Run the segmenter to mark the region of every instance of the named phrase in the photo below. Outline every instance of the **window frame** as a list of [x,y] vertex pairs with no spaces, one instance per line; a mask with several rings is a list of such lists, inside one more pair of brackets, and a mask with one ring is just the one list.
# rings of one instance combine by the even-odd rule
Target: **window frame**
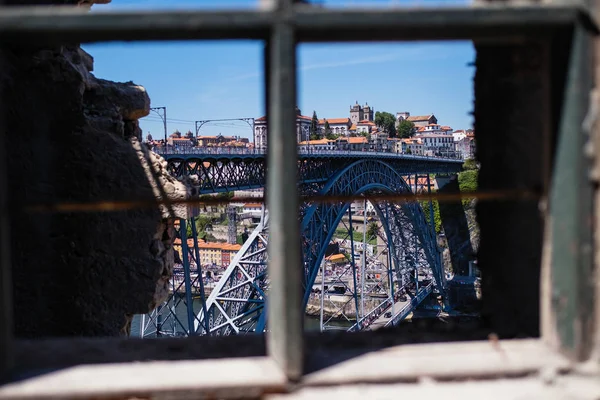
[[[89,42],[123,40],[138,41],[169,40],[252,39],[265,41],[265,69],[268,124],[268,188],[271,228],[269,273],[272,281],[280,282],[270,289],[269,320],[276,321],[266,334],[267,356],[259,359],[235,358],[223,361],[212,373],[224,372],[221,368],[252,369],[251,361],[260,367],[238,379],[247,385],[228,385],[232,391],[219,392],[219,387],[200,384],[197,389],[226,396],[256,386],[260,393],[286,390],[289,384],[302,380],[305,355],[300,281],[301,261],[298,219],[286,210],[298,206],[298,190],[284,184],[296,179],[295,107],[296,103],[296,48],[299,43],[314,42],[445,40],[479,40],[512,41],[530,35],[538,36],[556,26],[573,26],[575,31],[560,138],[574,131],[581,139],[587,134],[572,126],[581,126],[588,108],[587,92],[591,89],[590,57],[584,46],[597,31],[596,24],[584,3],[513,6],[486,5],[443,9],[330,9],[297,3],[293,0],[263,1],[261,10],[234,11],[94,12],[58,7],[0,8],[0,42]],[[500,376],[541,370],[549,359],[556,370],[569,370],[569,360],[582,360],[591,345],[598,347],[598,318],[595,322],[595,344],[590,332],[579,332],[563,324],[577,319],[577,308],[592,304],[588,295],[576,297],[575,305],[567,310],[557,309],[555,290],[568,294],[582,293],[584,273],[591,265],[591,228],[578,223],[569,230],[569,240],[583,240],[583,256],[563,254],[558,226],[571,218],[582,218],[571,207],[584,203],[585,213],[591,212],[592,188],[583,189],[570,179],[586,173],[587,163],[568,164],[582,157],[584,144],[580,141],[560,147],[555,169],[563,172],[554,177],[550,197],[561,207],[549,207],[545,212],[552,223],[547,225],[542,272],[542,337],[538,340],[491,343],[430,344],[439,354],[438,365],[447,362],[450,367],[441,372],[434,367],[390,372],[386,379],[417,379],[422,375],[442,377],[485,377],[478,369],[477,357],[497,358],[499,347],[508,355],[508,361],[499,359],[487,373]],[[0,271],[3,284],[0,300],[0,337],[1,371],[10,369],[14,341],[10,336],[11,317],[8,215],[5,192],[6,168],[0,170]],[[318,385],[361,381],[381,380],[372,373],[385,371],[381,365],[366,371],[355,365],[351,372],[316,376],[304,381]],[[412,357],[414,362],[433,350],[415,344],[379,355],[397,361],[397,357]],[[84,376],[93,376],[102,370],[107,381],[127,371],[127,365],[77,367]],[[120,338],[78,342],[68,352],[75,353],[86,346],[119,346]],[[172,361],[172,371],[201,368],[204,362]],[[160,366],[154,363],[128,365],[143,374]],[[123,394],[151,381],[133,379],[132,385],[119,387]],[[209,342],[208,338],[188,338],[189,345]],[[469,360],[455,360],[460,351],[470,356]],[[271,374],[270,379],[259,380],[266,370]],[[177,382],[177,372],[172,373],[169,383]],[[570,191],[569,201],[563,202],[564,191]],[[154,388],[161,393],[174,387]],[[52,343],[40,341],[47,348],[52,349]],[[137,347],[149,349],[149,345],[135,343]],[[8,393],[0,386],[0,398]],[[66,390],[75,384],[67,379]]]

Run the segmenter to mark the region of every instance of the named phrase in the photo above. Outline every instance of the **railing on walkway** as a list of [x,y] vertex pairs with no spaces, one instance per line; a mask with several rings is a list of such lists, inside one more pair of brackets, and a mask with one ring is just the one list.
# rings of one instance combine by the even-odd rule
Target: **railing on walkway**
[[[222,148],[200,147],[171,147],[173,146],[161,147],[158,146],[151,149],[157,154],[173,156],[174,155],[221,155],[225,156],[230,155],[266,156],[266,149],[255,149],[226,147]],[[343,150],[299,150],[297,154],[305,156],[317,155],[330,156],[346,156],[363,157],[376,156],[393,157],[418,160],[441,160],[455,162],[464,162],[463,158],[459,157],[416,155],[402,153],[388,152],[381,152],[366,150],[361,151]]]
[[419,290],[416,294],[416,296],[411,299],[409,303],[404,306],[397,312],[392,317],[385,325],[384,327],[393,326],[403,319],[423,301],[432,291],[433,287],[433,283],[429,283],[428,285]]
[[392,299],[388,297],[388,298],[376,307],[362,318],[361,318],[353,325],[348,329],[348,332],[352,332],[361,330],[362,328],[366,328],[376,321],[378,317],[390,308],[393,304]]

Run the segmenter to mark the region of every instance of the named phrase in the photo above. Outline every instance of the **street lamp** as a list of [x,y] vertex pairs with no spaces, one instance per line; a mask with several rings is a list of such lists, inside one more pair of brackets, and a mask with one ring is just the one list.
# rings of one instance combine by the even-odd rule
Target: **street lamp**
[[149,110],[154,112],[162,118],[164,129],[164,135],[165,147],[167,144],[167,126],[166,111],[166,107],[153,107]]

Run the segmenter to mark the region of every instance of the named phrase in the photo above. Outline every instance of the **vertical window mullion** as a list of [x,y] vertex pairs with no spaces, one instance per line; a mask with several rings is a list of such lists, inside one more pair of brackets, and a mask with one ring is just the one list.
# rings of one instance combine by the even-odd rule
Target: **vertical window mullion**
[[267,91],[268,136],[267,147],[267,203],[269,214],[269,261],[268,270],[270,282],[267,303],[268,321],[267,342],[268,353],[281,367],[289,380],[297,380],[302,376],[303,346],[302,271],[298,212],[297,165],[297,148],[295,128],[296,114],[296,45],[293,27],[284,22],[286,12],[290,11],[291,0],[282,0],[278,7],[282,15],[272,28],[266,52],[268,90]]
[[542,327],[544,337],[552,342],[575,359],[584,359],[590,351],[593,302],[593,284],[589,277],[593,276],[592,253],[592,185],[589,177],[590,163],[584,152],[589,132],[584,131],[583,124],[588,109],[589,101],[588,97],[592,86],[591,77],[590,36],[581,25],[577,25],[574,30],[570,59],[554,161],[554,173],[551,184],[550,195],[547,246],[545,257],[550,260],[550,266],[544,261],[544,268],[551,270],[544,272],[545,280],[541,286],[546,292],[542,294]]
[[[12,363],[12,358],[11,354],[12,350],[13,323],[12,314],[13,309],[12,302],[12,286],[10,256],[8,198],[7,194],[8,182],[7,169],[5,151],[6,138],[3,123],[3,115],[0,113],[0,383],[7,376]],[[4,56],[0,52],[0,57]]]

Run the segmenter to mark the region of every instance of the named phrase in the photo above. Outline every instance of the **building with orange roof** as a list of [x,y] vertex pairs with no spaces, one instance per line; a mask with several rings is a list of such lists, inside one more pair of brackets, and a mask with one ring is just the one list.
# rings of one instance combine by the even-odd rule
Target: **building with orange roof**
[[356,133],[359,134],[368,134],[373,133],[377,131],[377,127],[375,123],[371,121],[367,120],[363,120],[356,123],[357,128],[356,129]]
[[396,146],[396,152],[401,153],[417,155],[424,155],[424,146],[421,138],[416,137],[412,138],[401,139],[400,142]]
[[356,137],[346,137],[337,139],[337,143],[338,149],[342,150],[355,151],[363,151],[368,149],[369,143],[366,137],[362,136]]
[[260,218],[262,214],[262,204],[260,203],[245,203],[242,207],[242,212],[245,214],[249,215],[253,218]]
[[410,112],[404,111],[406,112],[396,112],[396,119],[398,123],[405,120],[412,122],[417,128],[422,126],[426,126],[432,124],[438,124],[437,118],[432,114],[426,115],[410,116]]
[[324,138],[323,139],[315,140],[303,141],[298,144],[300,151],[306,151],[317,150],[322,151],[331,150],[335,150],[338,148],[336,140],[332,140]]
[[[224,267],[228,266],[242,246],[238,244],[218,243],[208,243],[198,239],[198,250],[201,266],[207,266],[214,265]],[[181,243],[181,239],[177,238],[174,242],[174,249],[178,252],[181,259],[183,258]],[[187,242],[189,251],[194,252],[194,244],[192,239],[188,239]]]
[[437,119],[434,114],[428,114],[430,115],[409,116],[405,119],[411,122],[417,127],[421,126],[425,126],[438,123]]
[[321,135],[326,134],[325,129],[326,121],[328,124],[332,134],[344,136],[348,136],[350,132],[350,128],[352,125],[350,118],[332,118],[330,119],[320,119],[319,122],[318,128]]
[[440,133],[422,133],[417,136],[423,141],[424,150],[426,155],[431,156],[444,156],[451,157],[455,155],[456,151],[454,140],[453,136],[451,135]]
[[452,128],[451,128],[447,126],[442,126],[438,124],[429,124],[424,126],[420,126],[416,128],[416,133],[417,135],[422,134],[437,134],[452,135]]
[[347,257],[343,254],[333,254],[327,257],[326,256],[326,261],[331,263],[334,264],[342,264],[347,262]]

